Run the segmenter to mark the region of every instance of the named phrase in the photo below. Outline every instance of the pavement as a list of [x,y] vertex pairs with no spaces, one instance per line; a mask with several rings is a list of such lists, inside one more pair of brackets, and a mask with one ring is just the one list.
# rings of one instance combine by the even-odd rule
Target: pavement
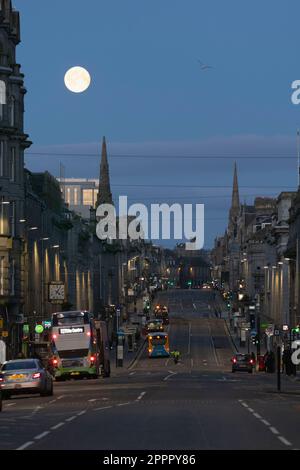
[[260,449],[275,450],[300,449],[299,421],[300,417],[300,385],[282,376],[282,392],[278,393],[276,387],[276,374],[254,373],[231,373],[231,359],[233,352],[233,344],[223,318],[216,318],[213,307],[214,303],[213,293],[200,290],[184,290],[174,289],[159,294],[159,300],[169,306],[170,312],[169,336],[171,349],[178,349],[181,353],[181,361],[177,365],[169,358],[149,359],[143,347],[140,351],[137,358],[129,368],[115,369],[109,379],[86,380],[55,383],[54,397],[15,397],[3,403],[3,411],[0,415],[0,449],[59,450],[149,450]]

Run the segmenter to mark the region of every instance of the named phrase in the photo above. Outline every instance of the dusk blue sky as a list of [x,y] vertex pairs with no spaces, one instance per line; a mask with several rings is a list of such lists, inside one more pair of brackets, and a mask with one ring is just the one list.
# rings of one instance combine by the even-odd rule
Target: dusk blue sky
[[[244,2],[237,0],[104,0],[14,0],[13,4],[21,13],[22,42],[18,49],[18,59],[25,74],[27,86],[25,127],[35,145],[29,151],[88,153],[97,154],[102,135],[106,135],[109,147],[111,180],[114,197],[125,193],[135,202],[204,202],[206,214],[206,247],[210,247],[215,236],[224,232],[229,207],[234,159],[237,158],[241,198],[250,203],[255,195],[278,195],[281,190],[296,188],[296,130],[300,123],[300,107],[291,104],[291,82],[300,78],[299,47],[299,29],[300,3],[295,0],[271,0]],[[65,164],[67,177],[98,177],[98,161],[96,157],[27,156],[26,163],[28,168],[34,171],[48,170],[58,176],[60,160]],[[88,91],[79,96],[66,90],[63,79],[68,68],[76,65],[86,66],[92,77],[92,85]],[[267,156],[283,157],[275,160],[240,158],[247,156]],[[146,159],[144,156],[183,156],[176,159]],[[197,59],[214,66],[211,70],[202,71]],[[186,156],[211,156],[206,159],[190,159]],[[143,158],[129,158],[125,155],[135,155]],[[228,159],[213,159],[217,155]]]

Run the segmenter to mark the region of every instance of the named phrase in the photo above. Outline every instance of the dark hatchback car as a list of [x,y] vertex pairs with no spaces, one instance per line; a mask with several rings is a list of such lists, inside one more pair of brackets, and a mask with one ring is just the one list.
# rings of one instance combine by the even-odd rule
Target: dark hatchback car
[[251,354],[235,354],[232,359],[232,372],[240,371],[244,371],[252,374],[253,370],[254,362],[250,355]]

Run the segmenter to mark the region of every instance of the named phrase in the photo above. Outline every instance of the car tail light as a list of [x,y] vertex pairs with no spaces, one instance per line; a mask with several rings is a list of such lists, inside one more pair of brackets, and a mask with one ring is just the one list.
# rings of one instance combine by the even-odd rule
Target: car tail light
[[95,356],[91,356],[90,359],[91,362],[94,362],[95,360]]
[[57,335],[55,334],[53,334],[52,337],[53,340],[57,339]]
[[32,378],[35,379],[37,379],[41,377],[41,373],[39,372],[37,373],[32,374]]
[[0,376],[0,382],[3,382],[4,380],[3,376]]
[[53,365],[56,366],[58,365],[58,361],[55,357],[53,360]]
[[235,358],[233,358],[233,363],[236,363],[237,361],[237,359]]
[[89,330],[86,334],[88,334],[86,335],[90,337],[91,336],[91,332]]
[[253,359],[250,359],[250,364],[253,364],[254,363]]

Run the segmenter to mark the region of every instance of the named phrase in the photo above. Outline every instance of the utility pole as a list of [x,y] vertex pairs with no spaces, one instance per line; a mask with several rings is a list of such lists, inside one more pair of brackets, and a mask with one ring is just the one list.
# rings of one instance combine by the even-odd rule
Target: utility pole
[[257,358],[260,354],[261,350],[260,346],[262,345],[260,343],[261,339],[261,335],[260,318],[260,294],[257,294],[256,303],[256,319],[257,337]]

